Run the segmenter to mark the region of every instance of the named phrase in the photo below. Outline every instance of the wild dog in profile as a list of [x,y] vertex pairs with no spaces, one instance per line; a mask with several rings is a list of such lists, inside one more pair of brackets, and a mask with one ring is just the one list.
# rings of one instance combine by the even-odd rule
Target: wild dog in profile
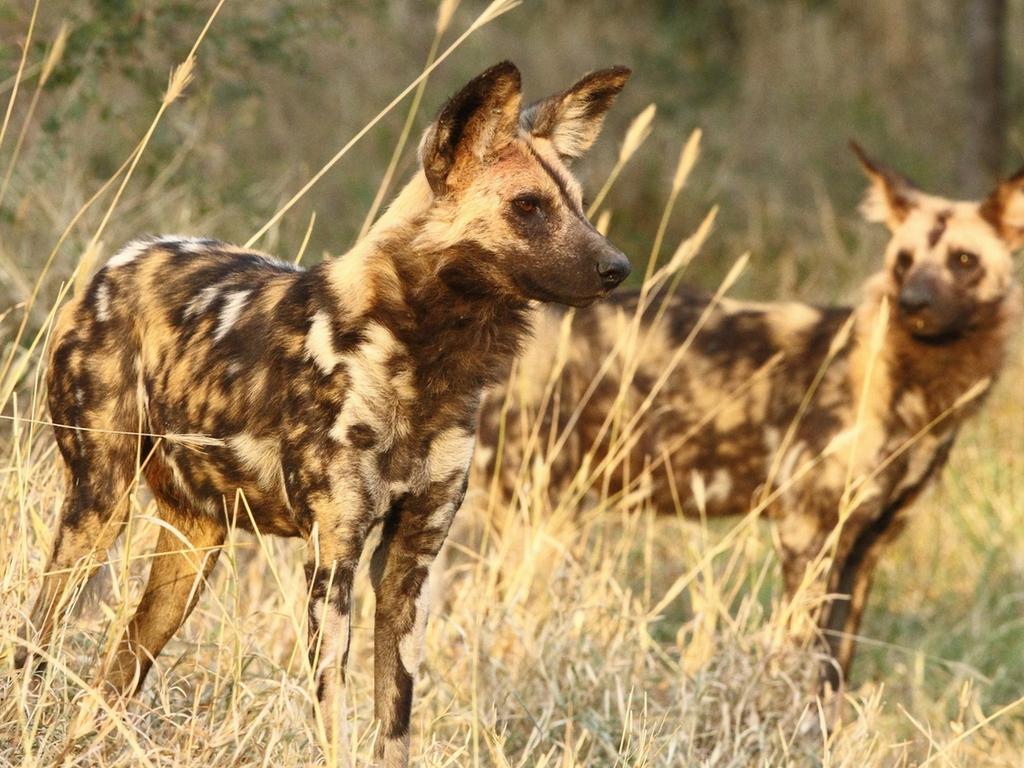
[[[128,519],[130,494],[139,466],[164,521],[144,596],[103,678],[117,693],[138,689],[155,658],[190,612],[224,539],[241,491],[250,510],[236,515],[239,527],[308,541],[309,647],[323,705],[336,734],[344,731],[344,673],[349,644],[352,577],[364,548],[372,549],[371,578],[375,594],[375,715],[381,726],[376,751],[385,766],[404,766],[408,760],[410,708],[427,615],[428,573],[464,496],[483,389],[506,369],[528,329],[528,308],[533,299],[584,306],[607,294],[627,276],[630,262],[585,220],[579,186],[565,166],[596,140],[603,117],[630,74],[622,67],[591,73],[567,90],[521,110],[520,73],[507,61],[474,78],[445,105],[421,141],[419,170],[366,238],[342,257],[302,270],[250,251],[211,240],[173,237],[137,240],[116,254],[94,278],[86,292],[63,310],[53,336],[48,377],[49,406],[67,473],[67,488],[53,550],[30,622],[44,647],[68,605],[69,574],[76,564],[107,551]],[[173,435],[212,435],[214,445],[188,445]]]
[[[549,481],[551,500],[582,499],[588,480],[576,471],[589,466],[590,483],[614,492],[645,487],[660,513],[739,515],[759,507],[776,522],[786,595],[794,595],[814,560],[822,555],[828,577],[811,582],[839,597],[824,605],[818,621],[833,656],[824,676],[834,688],[848,672],[874,569],[884,545],[904,528],[913,501],[944,466],[960,425],[980,407],[979,393],[1000,371],[1021,303],[1010,254],[1024,245],[1024,171],[1003,183],[983,202],[957,202],[926,194],[902,177],[869,159],[856,149],[871,183],[863,209],[869,220],[885,223],[892,233],[882,270],[868,280],[858,306],[821,308],[797,303],[757,304],[725,300],[716,306],[690,293],[656,296],[643,314],[635,350],[621,344],[641,299],[636,292],[618,292],[611,302],[575,313],[562,369],[555,364],[564,312],[538,312],[535,338],[520,361],[520,374],[504,389],[487,396],[473,487],[493,482],[508,493],[523,492],[523,483]],[[659,380],[704,313],[706,322],[660,389]],[[628,359],[638,359],[632,379],[621,387]],[[532,443],[531,466],[522,467],[524,446]],[[618,397],[623,416],[609,420]],[[610,354],[611,366],[602,378],[598,371]],[[636,418],[645,399],[651,406]]]

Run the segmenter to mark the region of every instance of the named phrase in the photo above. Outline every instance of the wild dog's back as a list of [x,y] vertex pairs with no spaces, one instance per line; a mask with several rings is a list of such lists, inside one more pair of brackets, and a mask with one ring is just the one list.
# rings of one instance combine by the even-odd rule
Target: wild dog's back
[[[185,496],[190,504],[212,514],[220,511],[211,500],[240,487],[268,520],[285,522],[284,500],[278,490],[277,476],[261,483],[258,436],[279,433],[290,379],[287,368],[301,363],[307,302],[299,294],[313,290],[303,271],[264,255],[203,238],[163,237],[136,240],[117,253],[93,278],[84,294],[64,308],[54,335],[48,377],[49,403],[54,422],[75,427],[55,431],[59,446],[72,469],[88,451],[139,454],[154,492],[173,498]],[[151,435],[217,436],[200,450],[172,438],[155,440]],[[243,433],[254,437],[255,445],[241,446],[219,438]],[[134,467],[135,461],[114,460],[112,468]],[[268,349],[275,349],[275,365],[266,365]],[[279,303],[289,311],[276,312]]]
[[[508,387],[490,393],[482,423],[481,448],[475,469],[479,478],[498,468],[509,494],[543,464],[539,479],[549,481],[553,490],[581,490],[577,474],[601,470],[588,486],[613,492],[644,487],[661,512],[697,513],[699,503],[710,516],[746,512],[768,473],[771,460],[832,343],[852,312],[847,308],[819,308],[800,303],[762,304],[724,300],[711,307],[708,297],[682,289],[674,294],[649,297],[635,342],[631,342],[640,292],[624,290],[600,305],[568,315],[551,308],[538,312],[534,337]],[[820,405],[801,427],[800,439],[808,449],[822,449],[848,416],[848,402],[826,392],[843,385],[847,372],[845,349],[827,370]],[[522,450],[529,442],[535,413],[546,400],[547,406],[529,468],[522,467]],[[484,446],[497,446],[506,394],[509,398],[500,458]],[[551,371],[565,361],[555,387],[547,392]],[[563,323],[571,320],[571,333],[558,350]],[[639,478],[645,467],[651,471],[648,480]],[[610,418],[619,402],[619,417]]]

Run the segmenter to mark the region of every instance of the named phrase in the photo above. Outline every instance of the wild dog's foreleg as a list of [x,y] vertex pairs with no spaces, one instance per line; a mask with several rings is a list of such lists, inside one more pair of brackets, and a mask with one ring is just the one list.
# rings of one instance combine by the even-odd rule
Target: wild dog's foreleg
[[155,658],[195,607],[207,577],[215,564],[226,534],[224,521],[192,510],[179,511],[159,500],[160,517],[177,531],[161,528],[145,591],[133,617],[103,678],[115,693],[122,694],[140,688]]
[[371,562],[371,578],[376,596],[375,634],[375,715],[380,727],[376,744],[376,756],[383,768],[401,768],[409,764],[409,735],[414,679],[420,664],[429,607],[431,568],[443,544],[455,512],[461,504],[465,491],[465,479],[457,479],[454,490],[447,484],[436,484],[432,492],[417,496],[406,496],[393,506],[386,521],[381,540]]
[[828,656],[821,664],[820,686],[837,692],[846,674],[849,657],[843,662],[838,653],[852,654],[853,642],[841,635],[852,601],[844,596],[852,594],[855,583],[865,599],[870,579],[870,569],[862,570],[863,558],[851,557],[853,543],[857,541],[863,524],[859,517],[846,520],[842,529],[836,532],[837,516],[824,510],[808,513],[793,510],[778,523],[778,541],[786,601],[791,604],[799,600],[808,610],[797,608],[792,612],[793,622],[789,632],[800,641],[821,641]]
[[830,660],[823,665],[821,684],[835,691],[849,678],[859,628],[872,583],[873,573],[878,561],[877,550],[862,557],[849,557],[833,572],[831,581],[834,586],[829,590],[834,596],[823,609],[819,625],[829,650]]
[[823,676],[823,685],[830,685],[837,691],[841,682],[849,679],[860,626],[871,588],[875,569],[885,545],[900,533],[906,523],[897,517],[898,507],[894,505],[881,513],[877,518],[840,544],[829,580],[829,592],[835,596],[825,607],[821,615],[820,626],[828,644],[833,663],[826,665]]
[[799,598],[806,603],[812,613],[823,597],[826,578],[820,558],[834,522],[825,514],[820,514],[813,509],[809,511],[791,511],[777,523],[777,543],[782,572],[785,598],[790,603]]
[[371,510],[365,508],[362,495],[356,488],[343,499],[335,499],[312,512],[316,525],[309,541],[305,570],[309,592],[308,617],[308,646],[310,662],[317,684],[317,693],[321,714],[326,723],[328,743],[338,750],[340,764],[347,765],[347,710],[345,698],[345,675],[350,641],[352,592],[354,576],[372,521]]

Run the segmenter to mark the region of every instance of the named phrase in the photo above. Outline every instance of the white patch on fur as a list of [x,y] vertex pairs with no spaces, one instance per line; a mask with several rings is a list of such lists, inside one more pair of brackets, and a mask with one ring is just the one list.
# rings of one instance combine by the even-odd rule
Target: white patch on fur
[[174,245],[180,250],[186,253],[198,254],[208,252],[215,241],[207,238],[200,238],[192,236],[163,234],[159,236],[156,242],[157,245],[166,246]]
[[350,616],[339,612],[327,601],[321,598],[317,603],[315,614],[320,634],[320,653],[318,661],[317,672],[318,677],[326,672],[341,661],[348,644],[350,625]]
[[327,374],[331,373],[341,359],[333,350],[330,318],[324,310],[318,310],[314,315],[307,335],[305,345],[307,353],[322,371]]
[[[426,522],[425,529],[429,531],[446,531],[450,525],[455,513],[454,503],[449,502],[439,506],[431,512]],[[427,564],[433,560],[433,556],[427,556]]]
[[816,540],[820,530],[817,517],[797,510],[793,510],[780,519],[777,524],[780,538],[786,548],[794,552],[805,553]]
[[732,481],[729,471],[723,468],[719,468],[715,470],[712,482],[705,487],[705,495],[707,500],[713,502],[723,502],[727,500],[732,490]]
[[798,441],[788,449],[779,464],[777,474],[774,480],[775,486],[788,486],[794,479],[795,475],[798,470],[798,465],[802,457],[806,452],[806,444],[802,441]]
[[895,407],[899,416],[909,428],[921,428],[930,421],[927,405],[922,392],[917,388],[903,393]]
[[476,451],[474,458],[474,465],[479,468],[483,469],[487,469],[495,453],[494,447],[483,445]]
[[115,269],[130,264],[140,255],[146,251],[153,245],[154,241],[149,238],[141,238],[130,242],[123,247],[113,256],[106,263],[105,268],[110,269]]
[[908,452],[906,470],[899,484],[892,495],[897,496],[904,491],[920,484],[923,480],[936,455],[947,438],[945,434],[928,433],[922,436]]
[[394,499],[409,492],[410,490],[410,485],[408,481],[393,481],[389,483],[388,489],[391,499]]
[[838,432],[831,438],[822,452],[823,457],[831,456],[842,450],[846,449],[866,431],[861,427],[855,424]]
[[110,300],[109,285],[106,283],[101,283],[97,289],[95,296],[96,306],[96,319],[100,322],[104,322],[110,319]]
[[233,325],[236,321],[251,291],[249,290],[242,290],[231,293],[227,298],[221,312],[218,326],[214,338],[214,342],[221,340],[230,330]]
[[372,253],[373,243],[360,244],[342,256],[333,260],[329,269],[329,280],[339,301],[341,311],[351,320],[362,316],[369,307],[373,298],[371,294],[372,288],[366,284],[368,272],[367,263]]
[[279,441],[269,437],[255,437],[245,433],[230,436],[226,440],[227,446],[234,452],[241,465],[255,474],[261,487],[267,488],[276,483],[281,477],[281,462]]
[[410,631],[403,636],[399,643],[399,653],[402,665],[409,674],[414,676],[418,671],[422,658],[426,625],[429,612],[430,582],[429,570],[428,575],[421,584],[420,591],[415,602],[415,617]]
[[372,322],[367,324],[364,332],[366,339],[354,352],[340,357],[346,365],[349,381],[349,387],[342,407],[330,432],[333,439],[344,445],[348,445],[348,429],[355,424],[367,424],[377,436],[377,451],[389,450],[396,439],[407,435],[409,427],[404,411],[404,403],[413,399],[416,394],[410,373],[406,370],[394,376],[388,365],[389,361],[403,350],[390,331],[380,324]]
[[431,443],[428,456],[428,470],[431,481],[442,481],[448,479],[455,473],[460,471],[464,472],[469,468],[475,442],[475,435],[465,432],[462,428],[453,427],[443,431]]
[[205,287],[199,291],[186,307],[184,314],[184,318],[200,315],[208,309],[215,299],[221,287],[215,284]]
[[768,322],[771,335],[776,344],[781,348],[785,349],[802,341],[806,334],[810,334],[822,318],[822,312],[814,307],[797,302],[786,302],[780,304],[768,305],[772,310],[767,313],[765,318]]
[[177,462],[169,455],[165,453],[162,458],[163,463],[170,471],[172,480],[177,488],[193,508],[219,518],[223,513],[216,503],[207,497],[195,498]]
[[169,456],[165,456],[163,459],[164,464],[170,469],[170,473],[178,489],[184,492],[189,490],[182,472],[176,461]]

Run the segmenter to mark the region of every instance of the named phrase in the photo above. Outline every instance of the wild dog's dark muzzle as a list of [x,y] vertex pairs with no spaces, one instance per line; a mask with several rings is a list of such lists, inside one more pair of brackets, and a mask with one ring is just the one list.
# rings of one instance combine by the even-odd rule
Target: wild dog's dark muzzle
[[526,297],[543,301],[554,301],[579,307],[586,306],[603,297],[620,284],[630,274],[631,266],[627,257],[595,230],[588,226],[564,239],[551,253],[543,254],[543,260],[537,258],[539,254],[531,253],[519,262],[525,267],[516,275],[516,281]]
[[960,331],[965,324],[968,311],[965,303],[952,287],[943,281],[940,274],[932,270],[924,269],[911,275],[900,290],[897,300],[901,321],[913,335],[923,338],[935,338]]
[[899,308],[904,315],[913,315],[929,308],[935,300],[936,292],[935,280],[930,276],[926,275],[909,280],[903,287],[898,298]]
[[627,278],[631,271],[631,266],[627,256],[608,244],[597,260],[597,271],[603,285],[606,290],[614,289]]

